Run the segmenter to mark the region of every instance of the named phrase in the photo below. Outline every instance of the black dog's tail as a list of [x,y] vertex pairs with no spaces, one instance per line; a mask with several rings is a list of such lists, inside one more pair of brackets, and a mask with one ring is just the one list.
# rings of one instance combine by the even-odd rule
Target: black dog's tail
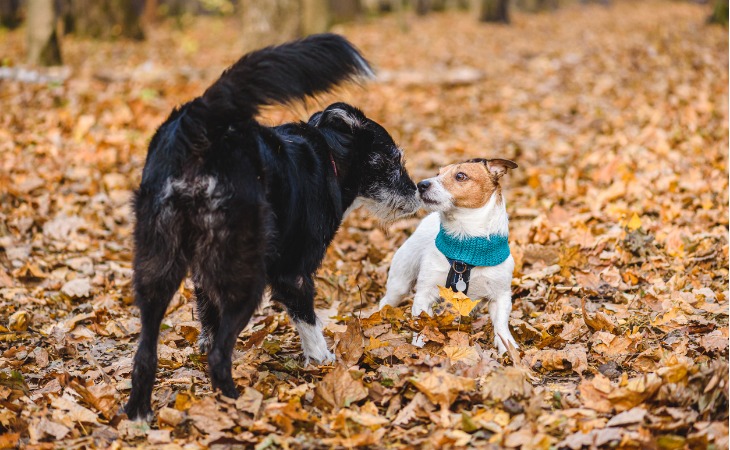
[[319,34],[278,46],[268,47],[245,55],[224,72],[218,80],[206,90],[204,94],[183,108],[181,119],[183,123],[179,131],[185,136],[178,136],[185,140],[188,148],[197,153],[205,151],[216,134],[223,132],[233,123],[241,123],[252,118],[258,113],[260,106],[283,103],[324,92],[345,81],[371,77],[373,73],[368,63],[353,45],[343,37],[335,34]]

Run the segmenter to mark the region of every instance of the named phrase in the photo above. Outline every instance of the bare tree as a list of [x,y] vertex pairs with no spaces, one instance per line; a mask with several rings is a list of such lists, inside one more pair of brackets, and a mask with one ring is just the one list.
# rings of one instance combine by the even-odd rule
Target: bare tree
[[362,13],[362,5],[360,0],[329,0],[328,4],[330,15],[331,23],[339,23],[351,21],[357,18]]
[[268,0],[264,1],[254,0],[241,0],[239,4],[243,28],[244,51],[249,51],[264,46],[282,43],[301,35],[300,24],[301,7],[300,0]]
[[559,0],[517,0],[516,5],[521,10],[534,13],[539,12],[554,10],[559,7]]
[[20,8],[20,0],[0,0],[0,26],[12,29],[17,27],[20,24],[21,20],[19,12]]
[[720,24],[726,26],[728,25],[729,13],[729,4],[728,0],[714,0],[713,5],[713,11],[708,20],[709,23]]
[[42,65],[46,66],[59,65],[62,63],[60,45],[60,39],[56,14],[54,8],[54,0],[27,0],[27,54],[29,63],[36,65]]
[[306,35],[325,32],[328,30],[330,23],[330,17],[329,4],[328,0],[301,0],[302,11],[301,14],[301,33],[306,36]]
[[67,16],[65,22],[69,28],[69,31],[77,35],[104,39],[120,37],[140,40],[145,38],[141,23],[141,19],[144,8],[144,0],[66,0],[66,10]]
[[509,0],[480,0],[478,5],[479,9],[478,14],[480,21],[485,22],[510,23],[509,12]]

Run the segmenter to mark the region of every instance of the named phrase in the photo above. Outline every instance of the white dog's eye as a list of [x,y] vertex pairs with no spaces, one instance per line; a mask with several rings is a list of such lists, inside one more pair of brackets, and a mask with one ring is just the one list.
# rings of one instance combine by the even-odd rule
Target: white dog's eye
[[455,177],[456,180],[462,182],[462,181],[466,181],[468,178],[468,177],[465,173],[461,172],[458,172]]

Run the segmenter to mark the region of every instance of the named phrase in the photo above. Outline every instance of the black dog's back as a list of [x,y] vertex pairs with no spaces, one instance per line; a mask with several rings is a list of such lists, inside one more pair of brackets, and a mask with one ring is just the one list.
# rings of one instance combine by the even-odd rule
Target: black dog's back
[[[371,74],[368,64],[350,43],[340,36],[325,34],[248,54],[233,65],[201,96],[175,110],[156,133],[151,142],[140,187],[135,196],[135,234],[134,285],[136,304],[140,307],[142,327],[138,350],[135,356],[130,399],[125,409],[131,419],[151,413],[150,400],[157,363],[157,340],[161,321],[171,298],[188,271],[192,272],[200,318],[203,325],[201,346],[207,350],[212,385],[231,398],[237,395],[231,376],[231,354],[237,337],[258,305],[267,281],[267,255],[271,255],[271,233],[276,233],[277,208],[271,206],[270,199],[289,198],[295,187],[277,197],[269,192],[280,184],[270,182],[272,166],[267,152],[280,152],[285,143],[271,130],[260,126],[254,119],[260,106],[290,101],[322,92],[343,81]],[[304,298],[314,294],[308,281],[293,279],[279,284],[279,289],[305,292],[290,294],[294,308]],[[306,152],[299,156],[303,165],[307,163]],[[305,310],[314,314],[311,303]],[[287,207],[279,205],[280,216]]]

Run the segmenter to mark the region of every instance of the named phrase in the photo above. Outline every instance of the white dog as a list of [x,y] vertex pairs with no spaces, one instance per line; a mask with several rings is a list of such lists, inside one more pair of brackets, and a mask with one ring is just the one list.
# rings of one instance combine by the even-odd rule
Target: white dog
[[[421,181],[417,186],[425,207],[434,212],[424,219],[413,234],[395,254],[389,272],[386,294],[380,303],[380,309],[386,305],[397,306],[415,285],[416,290],[412,310],[414,318],[424,311],[432,316],[432,306],[439,297],[438,285],[445,286],[464,293],[474,300],[490,299],[489,313],[493,323],[496,346],[501,355],[506,352],[508,342],[517,347],[508,326],[512,303],[511,288],[514,266],[508,243],[508,218],[499,180],[508,170],[518,167],[514,162],[502,159],[473,159],[463,163],[450,165],[441,169],[438,176]],[[413,343],[422,345],[417,335]]]

